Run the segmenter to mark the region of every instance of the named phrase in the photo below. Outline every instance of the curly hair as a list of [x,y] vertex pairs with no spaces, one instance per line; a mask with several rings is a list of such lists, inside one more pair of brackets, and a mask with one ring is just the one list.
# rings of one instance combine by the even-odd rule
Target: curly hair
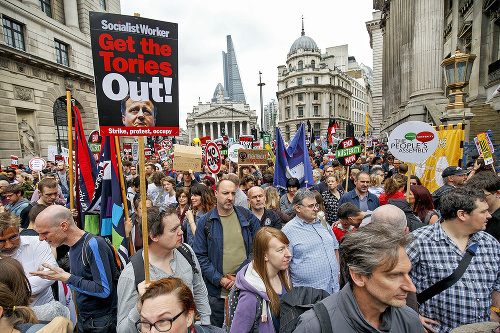
[[403,175],[399,174],[395,174],[389,178],[384,182],[384,189],[387,196],[388,197],[389,197],[397,192],[405,185],[407,181],[407,177]]

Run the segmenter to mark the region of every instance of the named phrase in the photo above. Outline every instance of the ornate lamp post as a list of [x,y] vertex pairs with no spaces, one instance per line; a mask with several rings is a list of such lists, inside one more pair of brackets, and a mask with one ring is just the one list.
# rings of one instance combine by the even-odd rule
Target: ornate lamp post
[[455,54],[449,58],[443,60],[441,64],[443,68],[446,80],[446,83],[451,92],[448,97],[450,101],[444,110],[457,109],[463,109],[468,107],[467,103],[466,103],[463,90],[469,83],[472,68],[476,55],[472,54],[465,54],[457,50]]

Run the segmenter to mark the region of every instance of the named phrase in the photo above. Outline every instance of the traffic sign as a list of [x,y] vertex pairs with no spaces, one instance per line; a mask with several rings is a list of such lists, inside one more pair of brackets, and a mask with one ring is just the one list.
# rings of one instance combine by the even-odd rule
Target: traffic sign
[[170,140],[166,139],[165,139],[161,141],[160,144],[165,150],[170,150],[172,147],[172,142]]
[[338,144],[336,152],[336,156],[338,160],[343,166],[347,166],[352,164],[356,162],[356,160],[360,157],[362,149],[358,140],[354,138],[346,138]]
[[43,158],[37,157],[33,157],[29,162],[29,166],[30,170],[35,171],[41,171],[46,168],[46,162]]
[[220,171],[221,165],[221,157],[219,149],[216,143],[212,142],[211,142],[207,145],[206,150],[206,163],[209,170],[212,174],[216,174]]

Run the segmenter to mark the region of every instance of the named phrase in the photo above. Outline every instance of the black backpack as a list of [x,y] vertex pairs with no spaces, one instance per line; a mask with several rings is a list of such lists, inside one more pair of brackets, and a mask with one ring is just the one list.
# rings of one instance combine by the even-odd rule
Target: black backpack
[[84,241],[82,253],[82,260],[85,267],[89,268],[89,261],[87,255],[87,248],[89,243],[92,238],[102,238],[113,253],[114,263],[112,271],[113,275],[113,280],[116,286],[121,273],[124,268],[126,263],[124,264],[119,256],[117,251],[108,238],[99,236],[89,233],[88,233]]
[[[223,329],[229,333],[234,318],[234,314],[238,303],[240,294],[240,290],[234,285],[229,294],[225,300],[225,309],[224,314]],[[256,312],[252,329],[250,333],[259,331],[258,328],[260,321],[262,309],[262,303],[263,299],[259,295],[255,294],[257,301],[257,305]]]
[[284,295],[282,297],[280,301],[280,333],[290,333],[294,331],[298,323],[301,314],[313,308],[319,319],[322,333],[332,332],[331,324],[326,307],[320,301],[331,295],[324,290],[317,289],[310,287],[297,286],[293,288]]
[[[136,289],[138,284],[145,280],[144,261],[142,254],[142,249],[130,257],[134,271],[135,283]],[[195,261],[191,252],[187,245],[182,243],[177,249],[181,254],[190,264],[193,272],[193,274],[198,274],[199,270],[197,269]]]

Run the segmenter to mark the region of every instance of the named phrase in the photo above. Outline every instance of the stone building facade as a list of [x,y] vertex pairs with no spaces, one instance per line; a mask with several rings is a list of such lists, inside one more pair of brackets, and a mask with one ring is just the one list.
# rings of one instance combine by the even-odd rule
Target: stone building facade
[[[347,46],[328,48],[326,54],[322,54],[313,39],[305,35],[303,27],[302,34],[292,45],[288,53],[286,64],[278,66],[278,89],[277,94],[279,109],[279,119],[278,124],[283,138],[287,141],[291,140],[302,123],[310,122],[315,136],[326,136],[330,118],[334,118],[339,126],[336,134],[341,137],[345,137],[347,123],[352,122],[355,128],[355,136],[360,136],[364,130],[364,117],[359,113],[369,111],[369,99],[372,94],[368,94],[369,87],[360,68],[355,68],[354,64],[349,65],[349,60],[354,58],[347,55]],[[355,79],[356,74],[360,79]],[[335,54],[331,54],[335,50]]]
[[89,11],[106,11],[114,13],[120,13],[120,0],[85,1],[81,0],[1,0],[0,9],[2,21],[0,27],[0,114],[0,158],[4,164],[10,164],[10,155],[19,156],[20,163],[26,163],[33,156],[47,157],[47,146],[67,147],[68,135],[66,109],[66,90],[71,91],[71,96],[81,113],[85,132],[87,133],[98,128],[96,101],[94,91],[92,60],[90,40]]
[[256,110],[250,110],[250,105],[239,102],[229,101],[224,98],[224,89],[219,82],[214,93],[216,100],[208,103],[199,102],[196,106],[193,107],[193,112],[188,113],[186,121],[188,142],[191,143],[194,138],[209,136],[213,139],[221,137],[223,133],[228,136],[238,140],[239,135],[251,135],[251,129],[256,127],[257,121]]
[[[382,63],[382,114],[383,118],[382,131],[390,131],[400,123],[411,120],[427,121],[436,125],[460,122],[463,114],[470,120],[469,132],[471,137],[482,131],[492,128],[491,124],[500,122],[500,95],[495,92],[500,83],[500,0],[374,0],[374,9],[381,11],[379,20],[376,16],[370,23],[373,42],[378,41],[378,28],[383,34],[383,52],[374,52],[374,64],[377,69]],[[465,89],[469,109],[454,112],[444,110],[448,102],[446,97],[448,93],[440,62],[454,54],[457,48],[464,53],[477,55],[473,66],[469,86]]]

